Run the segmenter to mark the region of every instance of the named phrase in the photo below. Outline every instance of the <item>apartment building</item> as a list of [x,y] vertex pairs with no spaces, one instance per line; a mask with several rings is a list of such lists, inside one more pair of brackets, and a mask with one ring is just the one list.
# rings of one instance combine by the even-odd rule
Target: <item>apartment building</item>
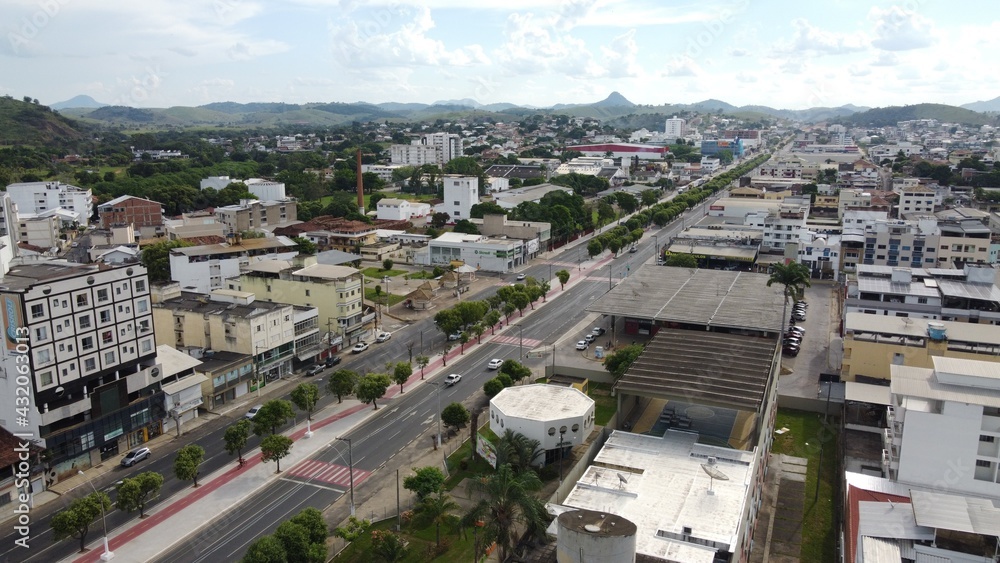
[[971,219],[963,220],[938,220],[938,227],[940,231],[938,259],[938,267],[945,268],[961,268],[967,264],[989,264],[992,233],[989,227],[979,220]]
[[92,190],[58,182],[27,182],[7,185],[7,191],[20,213],[37,214],[58,208],[62,208],[72,215],[71,220],[82,225],[87,225],[93,212]]
[[932,269],[858,265],[856,277],[848,281],[844,309],[845,313],[856,312],[879,315],[1000,325],[1000,289],[996,285],[996,270],[989,267],[966,266],[963,270],[953,269]]
[[929,366],[919,367],[904,365],[891,365],[891,404],[888,408],[887,427],[883,434],[883,469],[885,476],[898,481],[925,487],[946,488],[948,492],[980,495],[992,498],[1000,498],[1000,385],[997,363],[947,357],[934,357]]
[[[181,350],[196,350],[202,353],[220,351],[254,356],[255,369],[263,382],[290,375],[297,364],[314,361],[321,351],[317,308],[257,300],[253,293],[224,289],[216,290],[209,294],[199,294],[180,290],[179,286],[165,287],[163,295],[152,307],[157,344],[169,345]],[[256,391],[256,382],[249,382],[247,391]]]
[[97,209],[100,226],[104,229],[109,229],[115,226],[130,225],[139,232],[141,237],[151,237],[162,236],[164,232],[163,210],[159,202],[132,196],[122,196],[99,205]]
[[61,220],[56,216],[19,216],[18,223],[17,241],[47,250],[55,248],[60,249],[68,243],[60,237]]
[[886,316],[852,312],[845,315],[843,344],[844,352],[841,373],[842,380],[866,383],[883,384],[891,378],[892,366],[901,365],[931,369],[935,357],[969,359],[990,362],[1000,362],[1000,326],[948,321],[938,321],[909,317]]
[[[157,360],[147,271],[140,265],[116,268],[78,265],[57,261],[16,265],[5,277],[0,295],[3,302],[2,328],[7,337],[6,352],[0,359],[4,377],[0,377],[0,396],[11,398],[0,405],[0,425],[13,432],[30,434],[32,442],[47,450],[47,480],[52,481],[75,475],[77,469],[96,465],[161,433],[164,414],[160,385],[161,369]],[[27,407],[12,398],[23,395],[22,389],[29,390]]]
[[847,210],[861,209],[862,210],[872,207],[872,193],[859,189],[841,189],[839,195],[838,218],[842,219]]
[[675,116],[665,120],[665,132],[664,136],[669,142],[673,142],[678,138],[682,138],[686,132],[686,120]]
[[426,164],[434,164],[441,166],[453,159],[463,154],[461,137],[457,134],[441,133],[423,134],[420,139],[414,140],[409,145],[397,144],[390,146],[390,157],[392,165],[419,166]]
[[227,289],[253,293],[258,301],[285,303],[316,308],[329,348],[323,352],[322,359],[329,353],[336,352],[366,337],[373,327],[374,315],[367,312],[363,300],[364,275],[352,267],[318,264],[315,256],[291,261],[279,260],[251,264],[240,276],[227,280]]
[[860,264],[888,266],[934,267],[940,263],[938,251],[940,246],[941,233],[935,218],[923,218],[916,221],[902,221],[896,220],[880,221],[867,225],[864,234],[864,245]]
[[290,260],[298,253],[296,243],[287,237],[281,236],[265,238],[243,239],[237,236],[230,242],[206,245],[183,247],[172,249],[169,256],[171,279],[179,283],[185,291],[208,293],[213,290],[223,288],[225,279],[238,276],[241,268],[262,260]]
[[932,214],[934,211],[936,196],[935,191],[919,185],[911,187],[904,187],[899,190],[899,201],[896,208],[896,216],[903,219],[911,214]]
[[248,231],[265,229],[270,230],[297,221],[297,202],[293,200],[269,200],[265,201],[244,199],[237,205],[214,208],[217,221],[222,224],[226,233],[241,233]]
[[479,202],[479,191],[478,178],[474,176],[444,175],[442,179],[444,186],[444,202],[435,207],[435,211],[447,213],[450,217],[449,222],[453,223],[463,219],[471,219],[471,207]]

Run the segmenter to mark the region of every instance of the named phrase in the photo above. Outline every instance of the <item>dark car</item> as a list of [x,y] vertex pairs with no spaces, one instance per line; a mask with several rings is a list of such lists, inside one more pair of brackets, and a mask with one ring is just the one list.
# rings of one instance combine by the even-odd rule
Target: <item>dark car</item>
[[147,458],[151,455],[151,450],[146,447],[141,447],[128,452],[121,461],[121,467],[129,467]]
[[340,363],[342,359],[340,356],[331,356],[326,359],[325,364],[327,367],[331,367],[336,365]]
[[791,357],[796,357],[799,352],[799,347],[785,346],[782,350],[783,355]]
[[306,370],[305,375],[310,377],[318,374],[324,370],[326,366],[323,364],[315,364]]

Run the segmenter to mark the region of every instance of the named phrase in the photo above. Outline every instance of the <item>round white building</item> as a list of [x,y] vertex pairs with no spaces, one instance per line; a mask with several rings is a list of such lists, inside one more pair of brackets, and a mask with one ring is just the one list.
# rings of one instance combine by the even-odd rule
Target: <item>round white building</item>
[[542,449],[549,451],[581,445],[594,426],[595,401],[575,388],[544,384],[533,384],[505,388],[490,401],[490,429],[499,436],[509,429],[531,439],[538,440]]

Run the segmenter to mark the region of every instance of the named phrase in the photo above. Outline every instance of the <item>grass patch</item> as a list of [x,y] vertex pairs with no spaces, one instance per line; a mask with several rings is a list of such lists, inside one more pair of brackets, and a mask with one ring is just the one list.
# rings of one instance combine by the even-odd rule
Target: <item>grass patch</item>
[[433,279],[437,276],[434,276],[432,271],[421,271],[417,272],[413,272],[409,273],[409,280],[424,279]]
[[[795,410],[778,409],[775,429],[786,427],[790,430],[782,435],[776,435],[772,447],[773,452],[808,459],[802,528],[801,560],[834,563],[836,559],[836,532],[834,521],[837,496],[837,444],[836,427],[832,422],[824,426],[823,415]],[[823,460],[820,467],[821,451]]]
[[595,425],[605,426],[610,420],[617,410],[617,398],[611,395],[611,386],[608,384],[590,382],[588,391],[588,395],[595,401]]
[[[478,457],[472,458],[474,443],[470,440],[466,440],[458,449],[446,458],[449,476],[445,483],[445,489],[450,491],[467,478],[486,473],[490,473],[495,470],[484,460]],[[490,429],[488,423],[480,427],[479,431],[488,441],[495,443],[499,437]],[[465,428],[461,432],[466,432]]]
[[[444,552],[435,556],[433,552],[436,534],[434,526],[420,529],[404,522],[400,533],[409,544],[406,555],[401,561],[405,563],[472,561],[474,548],[473,537],[470,532],[463,538],[461,533],[448,526],[441,526],[441,546],[448,546]],[[367,533],[343,550],[334,560],[339,563],[367,563],[378,560],[371,551],[371,530],[381,530],[396,531],[396,518],[392,518],[373,524]]]
[[[405,300],[405,295],[392,293],[393,294],[388,294],[388,301],[390,306],[401,302]],[[365,299],[374,303],[376,299],[375,288],[365,288]],[[378,298],[384,306],[387,295],[384,291]]]
[[382,277],[392,277],[407,274],[408,272],[404,270],[391,269],[389,270],[384,270],[380,268],[370,267],[362,270],[363,274],[370,283],[375,283],[380,282]]

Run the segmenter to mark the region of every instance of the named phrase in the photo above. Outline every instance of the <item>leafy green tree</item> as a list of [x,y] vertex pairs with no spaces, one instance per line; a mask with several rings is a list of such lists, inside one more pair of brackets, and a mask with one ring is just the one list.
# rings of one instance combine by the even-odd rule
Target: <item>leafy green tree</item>
[[637,210],[639,206],[639,202],[635,196],[627,192],[621,191],[614,194],[620,209],[627,214],[631,214]]
[[460,313],[456,308],[449,308],[436,313],[434,318],[436,325],[446,336],[455,333],[463,326],[464,322]]
[[187,242],[179,239],[171,241],[164,241],[145,246],[142,251],[141,256],[141,263],[147,270],[149,278],[151,282],[165,282],[171,280],[171,273],[169,261],[169,255],[171,250],[191,245]]
[[483,323],[490,328],[491,334],[495,334],[496,325],[497,325],[501,318],[501,312],[495,309],[490,309],[486,314],[483,319]]
[[404,489],[411,491],[421,500],[442,490],[446,479],[444,474],[439,468],[432,466],[417,468],[413,468],[414,474],[404,478],[403,485]]
[[564,290],[565,284],[569,282],[570,277],[570,273],[565,269],[561,269],[563,270],[558,270],[555,274],[561,286],[561,290]]
[[51,524],[55,541],[60,541],[67,538],[78,538],[80,542],[80,553],[86,552],[86,540],[91,524],[104,513],[111,510],[112,504],[108,495],[102,492],[95,492],[84,497],[74,500],[68,507],[54,515],[51,520]]
[[478,203],[473,205],[470,210],[470,217],[474,219],[482,219],[486,215],[506,215],[508,211],[493,201],[489,202]]
[[319,510],[310,507],[305,509],[287,521],[278,526],[273,536],[280,541],[289,562],[318,563],[324,563],[328,557],[326,546],[328,528]]
[[192,479],[194,487],[198,487],[198,478],[200,471],[200,466],[204,459],[205,452],[203,448],[194,444],[189,444],[179,449],[174,462],[174,472],[178,479],[183,481]]
[[308,239],[300,236],[292,239],[296,244],[296,249],[300,254],[307,255],[314,255],[317,251],[317,245]]
[[276,461],[277,467],[276,473],[280,473],[280,460],[288,455],[293,444],[291,439],[281,434],[270,434],[262,439],[260,445],[262,457],[262,461],[266,462],[271,461]]
[[694,269],[698,268],[698,262],[696,258],[689,254],[675,254],[668,256],[665,262],[666,266],[685,268],[690,268]]
[[479,228],[475,224],[470,221],[466,219],[461,219],[455,223],[453,228],[453,232],[460,233],[476,235],[476,234],[480,234]]
[[244,563],[289,563],[289,561],[283,545],[281,541],[272,535],[264,535],[252,543],[248,548],[246,553],[240,562]]
[[472,326],[471,331],[475,335],[477,339],[477,343],[481,344],[481,338],[484,332],[485,332],[485,328],[481,322],[477,322]]
[[498,371],[500,374],[507,375],[514,382],[519,382],[526,378],[530,378],[532,373],[531,369],[517,361],[512,359],[506,359],[501,365]]
[[483,386],[484,393],[486,394],[487,398],[491,399],[497,395],[501,391],[505,388],[504,384],[499,378],[495,377],[486,381]]
[[356,387],[355,394],[360,401],[365,404],[373,404],[374,410],[378,410],[377,400],[385,394],[391,384],[391,380],[387,374],[373,373],[369,373],[360,378]]
[[498,561],[508,561],[512,547],[516,544],[523,529],[531,537],[544,537],[548,517],[543,503],[536,498],[533,493],[541,488],[541,481],[533,471],[516,472],[508,465],[500,465],[495,472],[469,480],[470,497],[480,499],[461,520],[462,527],[467,528],[482,522],[481,535],[486,544],[496,542],[498,549]]
[[432,214],[430,221],[431,226],[439,229],[443,227],[447,224],[450,219],[450,214],[443,212],[437,212]]
[[592,257],[596,256],[600,254],[604,251],[604,246],[600,240],[596,239],[593,239],[588,242],[587,247],[588,256]]
[[412,374],[413,371],[412,366],[409,362],[397,362],[393,368],[393,382],[400,386],[400,392],[402,395],[404,385]]
[[453,513],[461,507],[449,496],[440,490],[435,494],[424,497],[414,510],[414,523],[422,528],[432,524],[435,526],[436,542],[436,547],[440,548],[440,535],[441,525],[456,525],[460,519]]
[[444,408],[441,414],[441,420],[444,425],[457,431],[465,426],[469,421],[471,417],[470,412],[460,402],[453,402]]
[[506,302],[503,307],[503,313],[509,325],[510,317],[517,308],[514,303]]
[[463,331],[460,335],[459,341],[460,343],[460,353],[464,355],[464,346],[469,342],[470,338],[467,332]]
[[127,478],[120,482],[117,488],[116,506],[120,510],[127,512],[139,510],[141,519],[145,517],[144,508],[148,501],[158,495],[164,480],[163,476],[156,472],[148,471],[139,474],[133,478]]
[[518,291],[513,294],[511,300],[512,303],[518,310],[522,315],[524,310],[531,302],[529,295],[524,291]]
[[307,418],[311,421],[311,416],[319,400],[319,389],[317,385],[310,383],[300,383],[290,394],[291,401],[298,409],[303,411],[307,414]]
[[229,426],[224,433],[225,449],[231,455],[236,455],[238,459],[238,463],[242,464],[244,461],[242,457],[242,452],[246,445],[252,430],[252,423],[247,418],[243,418],[234,424]]
[[358,518],[354,516],[350,516],[347,524],[342,527],[338,527],[334,529],[334,535],[343,539],[349,543],[352,543],[366,533],[371,524],[368,520]]
[[643,190],[640,194],[640,199],[642,206],[649,207],[655,204],[659,201],[659,190],[646,189],[648,190]]
[[383,270],[388,271],[392,269],[394,265],[394,261],[390,259],[386,258],[388,259],[383,260]]
[[598,214],[598,221],[599,225],[604,225],[614,220],[617,216],[617,215],[612,205],[606,201],[602,200],[598,204],[597,210]]
[[613,353],[607,356],[605,363],[605,369],[611,373],[616,380],[622,377],[635,360],[640,356],[643,350],[643,346],[635,344],[625,346],[618,349]]
[[327,387],[329,392],[337,396],[338,403],[342,403],[343,396],[352,394],[356,388],[359,377],[357,373],[348,369],[338,369],[329,378],[327,382]]
[[270,434],[276,434],[278,428],[284,425],[290,420],[294,418],[294,411],[290,401],[279,399],[273,399],[265,403],[257,413],[252,420],[254,435],[263,436]]
[[416,364],[420,367],[421,373],[421,378],[423,381],[424,375],[424,371],[427,365],[429,365],[430,359],[427,355],[418,355],[416,358]]

